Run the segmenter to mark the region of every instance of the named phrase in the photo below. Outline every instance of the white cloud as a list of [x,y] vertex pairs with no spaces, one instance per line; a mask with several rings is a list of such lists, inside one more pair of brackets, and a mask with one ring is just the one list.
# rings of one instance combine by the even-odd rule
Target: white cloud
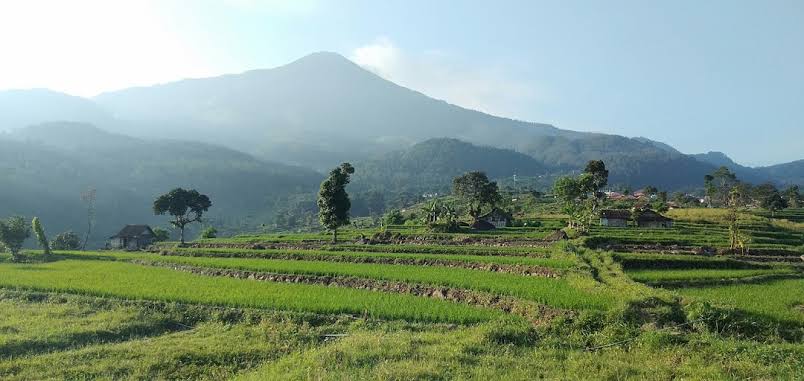
[[460,106],[502,116],[524,119],[536,103],[544,100],[544,96],[536,91],[536,87],[522,80],[509,78],[500,67],[472,67],[460,64],[447,53],[440,51],[429,51],[418,54],[411,54],[399,49],[388,37],[380,37],[371,43],[354,49],[350,57],[354,62],[384,78],[406,87]]

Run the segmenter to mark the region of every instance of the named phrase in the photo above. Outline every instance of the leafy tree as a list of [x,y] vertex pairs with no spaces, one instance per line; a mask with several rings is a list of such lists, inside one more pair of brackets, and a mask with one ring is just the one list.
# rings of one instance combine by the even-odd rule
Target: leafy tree
[[583,211],[584,207],[583,200],[586,196],[583,182],[578,178],[570,176],[566,176],[558,178],[554,184],[553,192],[556,197],[561,203],[563,212],[569,216],[569,227],[574,228],[581,223],[583,216]]
[[10,217],[4,221],[0,221],[0,242],[12,253],[12,260],[18,261],[22,258],[19,255],[25,240],[29,238],[31,234],[30,226],[25,221],[22,217],[14,216],[15,217]]
[[643,191],[646,195],[651,196],[655,195],[659,192],[657,188],[653,186],[648,186],[644,188]]
[[483,206],[493,207],[502,199],[496,182],[491,182],[485,173],[481,172],[473,171],[453,179],[453,194],[467,202],[470,216],[476,221],[480,215]]
[[717,188],[714,183],[714,177],[710,174],[704,175],[704,180],[705,196],[707,204],[707,207],[712,207],[712,202],[715,197],[717,192]]
[[[726,167],[722,166],[709,175],[705,176],[705,184],[707,195],[710,199],[710,202],[719,205],[724,205],[730,202],[730,199],[732,195],[731,192],[735,186],[739,183],[735,174]],[[742,198],[748,195],[744,192],[738,194]]]
[[665,191],[661,191],[659,192],[658,193],[658,197],[659,201],[663,203],[667,203],[668,199],[668,193]]
[[165,229],[161,228],[153,228],[152,231],[153,231],[155,236],[154,240],[157,242],[163,242],[169,240],[170,236],[169,232]]
[[43,227],[39,218],[35,216],[32,221],[32,228],[35,234],[40,247],[42,247],[45,257],[49,257],[51,254],[51,249]]
[[201,232],[200,237],[202,239],[207,239],[216,238],[218,232],[216,228],[211,226],[206,228]]
[[802,205],[801,201],[802,199],[800,194],[799,185],[791,185],[783,191],[782,196],[787,201],[788,207],[794,208],[798,208]]
[[200,194],[196,189],[188,190],[180,188],[175,188],[169,192],[158,197],[153,204],[153,210],[156,215],[163,215],[167,213],[175,218],[169,222],[180,230],[180,242],[184,244],[185,225],[195,222],[201,222],[203,213],[207,211],[212,204],[207,195]]
[[326,229],[333,232],[333,242],[337,244],[337,230],[338,228],[349,224],[349,213],[351,206],[351,202],[345,188],[350,181],[350,175],[354,173],[354,167],[348,163],[343,163],[337,168],[333,169],[330,173],[328,178],[321,183],[317,204],[319,208],[319,221]]
[[598,192],[604,187],[608,184],[608,180],[609,172],[606,168],[605,163],[601,160],[590,160],[587,164],[583,172],[591,175],[592,184],[596,192]]
[[770,211],[771,213],[771,217],[775,217],[775,212],[788,207],[787,200],[784,199],[778,191],[774,191],[767,195],[761,200],[760,205],[761,207]]
[[401,212],[397,209],[393,209],[384,215],[383,222],[385,226],[392,225],[400,225],[404,223],[405,219]]
[[82,241],[78,235],[71,231],[61,233],[57,234],[53,239],[51,243],[51,248],[55,250],[76,250],[80,249],[82,245]]

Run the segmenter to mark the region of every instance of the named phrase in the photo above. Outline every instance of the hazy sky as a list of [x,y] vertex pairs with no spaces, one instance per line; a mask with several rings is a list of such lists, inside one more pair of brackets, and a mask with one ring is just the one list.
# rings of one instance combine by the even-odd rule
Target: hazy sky
[[804,1],[524,1],[400,1],[232,0],[226,1],[0,0],[0,89],[43,87],[87,97],[118,88],[277,66],[316,51],[337,51],[390,80],[449,102],[503,116],[553,124],[561,128],[651,137],[690,153],[720,149],[745,165],[767,164],[804,158]]

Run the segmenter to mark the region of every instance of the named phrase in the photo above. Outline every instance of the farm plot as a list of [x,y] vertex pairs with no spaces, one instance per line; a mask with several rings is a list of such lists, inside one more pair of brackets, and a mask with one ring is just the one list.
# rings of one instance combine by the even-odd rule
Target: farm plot
[[247,307],[320,313],[362,315],[387,319],[406,319],[416,321],[440,321],[460,323],[468,323],[487,320],[499,314],[495,311],[449,302],[418,297],[344,288],[333,288],[314,285],[265,282],[254,282],[238,279],[201,276],[173,271],[165,268],[146,267],[128,263],[97,260],[66,260],[50,263],[24,265],[0,264],[0,287],[49,291],[59,291],[99,296],[243,307]]
[[136,259],[156,263],[166,263],[213,268],[246,270],[278,274],[298,274],[328,277],[351,277],[419,284],[453,287],[521,298],[559,308],[580,308],[605,309],[614,303],[611,294],[594,289],[584,290],[577,286],[569,279],[557,279],[534,276],[526,276],[477,270],[431,266],[394,265],[313,261],[234,258],[163,256],[152,254],[140,254],[118,253],[113,256],[122,259]]
[[655,254],[617,254],[628,274],[632,279],[654,286],[668,288],[692,301],[704,302],[735,309],[751,315],[759,321],[779,322],[790,329],[792,337],[804,337],[804,311],[801,307],[804,303],[804,273],[800,267],[781,264],[761,264],[725,259],[678,255],[670,256]]

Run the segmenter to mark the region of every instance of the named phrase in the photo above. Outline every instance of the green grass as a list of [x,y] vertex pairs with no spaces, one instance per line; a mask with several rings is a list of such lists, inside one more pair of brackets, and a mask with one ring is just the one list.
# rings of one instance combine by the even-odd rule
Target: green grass
[[675,291],[682,295],[711,303],[731,306],[757,315],[770,317],[774,319],[804,323],[804,312],[801,308],[804,303],[804,279],[787,279],[785,280],[775,280],[757,284],[740,284],[725,286],[689,288],[682,288]]
[[133,337],[154,335],[183,328],[164,314],[127,306],[117,306],[113,308],[101,309],[88,305],[69,303],[32,303],[22,300],[0,300],[0,357],[18,356],[44,350],[63,349],[71,347],[77,343],[117,341],[122,337]]
[[379,258],[391,260],[397,259],[414,260],[431,260],[489,264],[523,265],[540,266],[562,269],[570,268],[577,263],[568,257],[560,258],[547,258],[494,256],[447,254],[397,253],[375,252],[345,251],[310,250],[288,250],[278,249],[256,250],[221,248],[204,249],[186,248],[180,248],[172,251],[177,254],[199,256],[227,256],[249,258],[265,258],[331,261],[362,262],[368,259]]
[[710,257],[691,255],[674,255],[642,253],[615,253],[614,256],[622,265],[625,270],[642,269],[741,269],[768,269],[775,266],[771,264],[740,261],[732,259],[719,257]]
[[373,279],[447,286],[488,292],[518,297],[561,308],[581,308],[604,309],[613,305],[611,296],[603,292],[582,291],[568,280],[517,275],[476,270],[430,266],[367,264],[334,262],[260,259],[163,256],[148,254],[119,253],[114,256],[124,259],[138,259],[206,267],[236,269],[285,274],[301,274],[327,276],[346,276]]
[[[283,322],[275,323],[265,322],[257,325],[240,324],[230,325],[218,323],[205,323],[187,331],[169,334],[153,338],[128,340],[120,343],[102,343],[66,351],[47,353],[36,356],[0,360],[0,378],[7,380],[80,379],[200,379],[218,380],[230,378],[238,372],[281,357],[315,342],[316,336],[311,336],[308,328]],[[53,319],[51,323],[58,324],[61,320]]]
[[489,342],[487,327],[461,329],[411,331],[401,330],[381,332],[370,330],[358,331],[333,344],[295,353],[240,376],[237,380],[355,380],[449,380],[522,380],[537,379],[560,380],[665,380],[680,379],[703,380],[757,379],[801,379],[804,375],[804,347],[786,344],[763,344],[730,340],[720,340],[705,336],[678,337],[669,335],[647,334],[628,344],[591,352],[565,346],[540,343],[532,346],[502,345]]
[[489,256],[516,256],[547,257],[551,256],[552,252],[549,248],[526,247],[516,246],[504,246],[500,247],[465,244],[466,245],[435,245],[431,244],[423,245],[418,244],[414,245],[408,244],[379,244],[371,245],[349,244],[341,244],[325,247],[326,250],[341,251],[377,252],[392,253],[414,253],[445,254]]
[[[589,242],[594,245],[601,243],[618,244],[655,244],[672,245],[724,247],[728,247],[728,228],[724,221],[725,216],[728,212],[724,209],[714,209],[698,208],[696,209],[678,209],[667,212],[667,216],[676,219],[673,227],[665,229],[637,228],[617,228],[598,226],[593,226],[591,230],[592,238]],[[804,224],[771,220],[746,212],[740,212],[740,227],[742,232],[750,236],[751,240],[748,245],[751,249],[784,249],[802,251],[801,245],[804,240]]]
[[643,270],[629,271],[628,275],[636,281],[650,283],[655,283],[679,281],[725,280],[774,275],[792,275],[798,273],[793,269],[778,268],[776,269],[695,269],[673,270]]
[[30,265],[0,264],[0,286],[15,288],[58,291],[125,298],[168,301],[324,313],[364,314],[372,317],[388,319],[406,319],[418,321],[441,321],[461,323],[470,323],[485,320],[498,315],[494,311],[448,302],[406,295],[391,294],[361,290],[298,284],[287,284],[201,276],[164,269],[118,262],[65,260],[58,262]]

